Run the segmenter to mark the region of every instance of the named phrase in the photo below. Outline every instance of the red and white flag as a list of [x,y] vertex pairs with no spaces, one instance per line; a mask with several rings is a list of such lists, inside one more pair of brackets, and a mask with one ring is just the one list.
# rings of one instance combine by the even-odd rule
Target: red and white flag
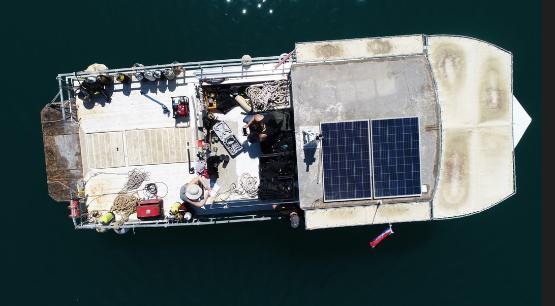
[[384,239],[391,234],[394,233],[390,224],[389,227],[379,235],[370,242],[369,245],[373,248],[374,248]]

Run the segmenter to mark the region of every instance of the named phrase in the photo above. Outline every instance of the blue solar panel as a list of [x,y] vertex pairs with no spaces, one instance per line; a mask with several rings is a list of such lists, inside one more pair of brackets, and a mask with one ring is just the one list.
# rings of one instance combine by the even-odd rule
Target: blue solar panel
[[401,118],[398,119],[372,120],[372,145],[374,189],[374,195],[376,198],[421,195],[420,168],[419,139],[419,124],[418,118]]
[[323,179],[324,185],[324,201],[338,201],[343,200],[366,199],[371,198],[371,179],[369,135],[369,125],[368,121],[356,121],[352,122],[321,123],[322,142]]

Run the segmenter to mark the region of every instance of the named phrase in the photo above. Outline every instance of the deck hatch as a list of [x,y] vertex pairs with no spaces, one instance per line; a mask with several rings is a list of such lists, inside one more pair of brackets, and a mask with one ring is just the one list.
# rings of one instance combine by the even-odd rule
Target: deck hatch
[[369,134],[369,124],[366,119],[365,121],[353,121],[347,122],[325,123],[321,123],[322,141],[323,178],[324,186],[324,201],[328,202],[335,201],[371,199],[371,180]]

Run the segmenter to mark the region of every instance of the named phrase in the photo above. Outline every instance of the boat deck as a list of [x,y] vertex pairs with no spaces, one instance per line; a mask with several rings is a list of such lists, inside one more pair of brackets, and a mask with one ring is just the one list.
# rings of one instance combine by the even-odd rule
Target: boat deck
[[[164,210],[168,213],[170,204],[181,201],[179,194],[180,187],[198,174],[189,174],[188,148],[191,156],[191,166],[195,166],[197,149],[196,140],[201,138],[201,130],[195,133],[196,121],[176,121],[171,114],[165,114],[161,105],[165,105],[171,112],[171,97],[189,96],[192,113],[192,103],[198,109],[195,88],[199,83],[194,71],[188,71],[172,81],[142,82],[134,80],[129,86],[116,82],[110,94],[111,102],[106,102],[101,96],[87,103],[77,97],[76,101],[84,179],[86,183],[87,205],[89,213],[96,211],[102,214],[109,211],[117,194],[125,184],[128,172],[136,168],[149,174],[149,180],[144,182],[138,190],[137,195],[141,198],[147,195],[141,190],[146,183],[155,182],[158,186],[159,196],[163,196]],[[238,186],[241,175],[246,174],[258,179],[258,157],[260,153],[260,144],[250,144],[242,133],[242,129],[246,116],[240,107],[236,106],[226,113],[215,113],[216,118],[227,123],[244,147],[243,151],[231,158],[229,164],[219,166],[219,177],[210,181],[213,190],[219,191],[213,204],[204,207],[198,214],[226,213],[225,208],[231,212],[241,206],[256,207],[251,201],[258,199],[235,193],[225,193],[234,186]],[[253,76],[250,81],[267,81],[287,78],[282,73],[269,76]],[[220,143],[210,144],[217,154],[229,154]],[[139,221],[134,213],[129,218],[130,223]],[[263,67],[255,67],[250,71],[262,70]],[[227,82],[234,82],[234,78],[229,78]]]
[[[440,152],[440,138],[439,115],[431,70],[422,48],[422,40],[419,48],[392,48],[392,50],[409,50],[411,54],[390,57],[376,56],[367,53],[368,58],[358,59],[348,58],[338,61],[311,62],[297,63],[292,68],[292,90],[295,112],[295,124],[297,128],[297,161],[299,170],[299,183],[301,192],[300,205],[305,211],[307,228],[313,228],[425,220],[429,220],[431,216],[431,200],[438,174],[437,164]],[[304,150],[302,144],[302,130],[319,129],[322,122],[330,122],[392,118],[419,117],[420,129],[421,184],[425,186],[420,197],[388,198],[369,200],[349,200],[338,202],[324,202],[320,150],[320,145],[314,150]],[[362,43],[358,40],[349,40],[329,44],[340,50],[357,50],[357,46]],[[306,49],[325,48],[327,45],[313,47],[311,42]],[[359,55],[355,51],[345,56]],[[399,44],[406,44],[406,37]],[[376,42],[368,39],[368,45]]]

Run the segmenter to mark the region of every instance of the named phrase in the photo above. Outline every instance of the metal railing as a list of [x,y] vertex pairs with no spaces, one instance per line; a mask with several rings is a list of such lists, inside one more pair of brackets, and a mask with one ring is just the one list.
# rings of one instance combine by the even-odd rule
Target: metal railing
[[[274,56],[253,58],[249,66],[253,66],[262,65],[262,69],[249,69],[242,65],[241,59],[233,59],[206,61],[190,62],[176,62],[168,64],[113,69],[97,72],[82,71],[69,73],[62,73],[57,75],[58,84],[59,88],[58,92],[50,104],[56,104],[60,105],[62,116],[65,120],[73,117],[73,108],[71,104],[71,99],[75,98],[75,82],[77,78],[82,79],[91,76],[96,76],[100,73],[110,75],[116,75],[120,73],[133,73],[140,71],[171,69],[178,67],[184,69],[183,80],[194,78],[193,82],[197,83],[202,80],[219,77],[232,78],[236,78],[259,77],[280,74],[284,75],[289,73],[291,63],[295,61],[295,54],[289,60],[289,64],[282,65],[276,69],[273,69],[274,65],[278,63],[282,56]],[[66,116],[66,104],[69,103],[69,117]]]

